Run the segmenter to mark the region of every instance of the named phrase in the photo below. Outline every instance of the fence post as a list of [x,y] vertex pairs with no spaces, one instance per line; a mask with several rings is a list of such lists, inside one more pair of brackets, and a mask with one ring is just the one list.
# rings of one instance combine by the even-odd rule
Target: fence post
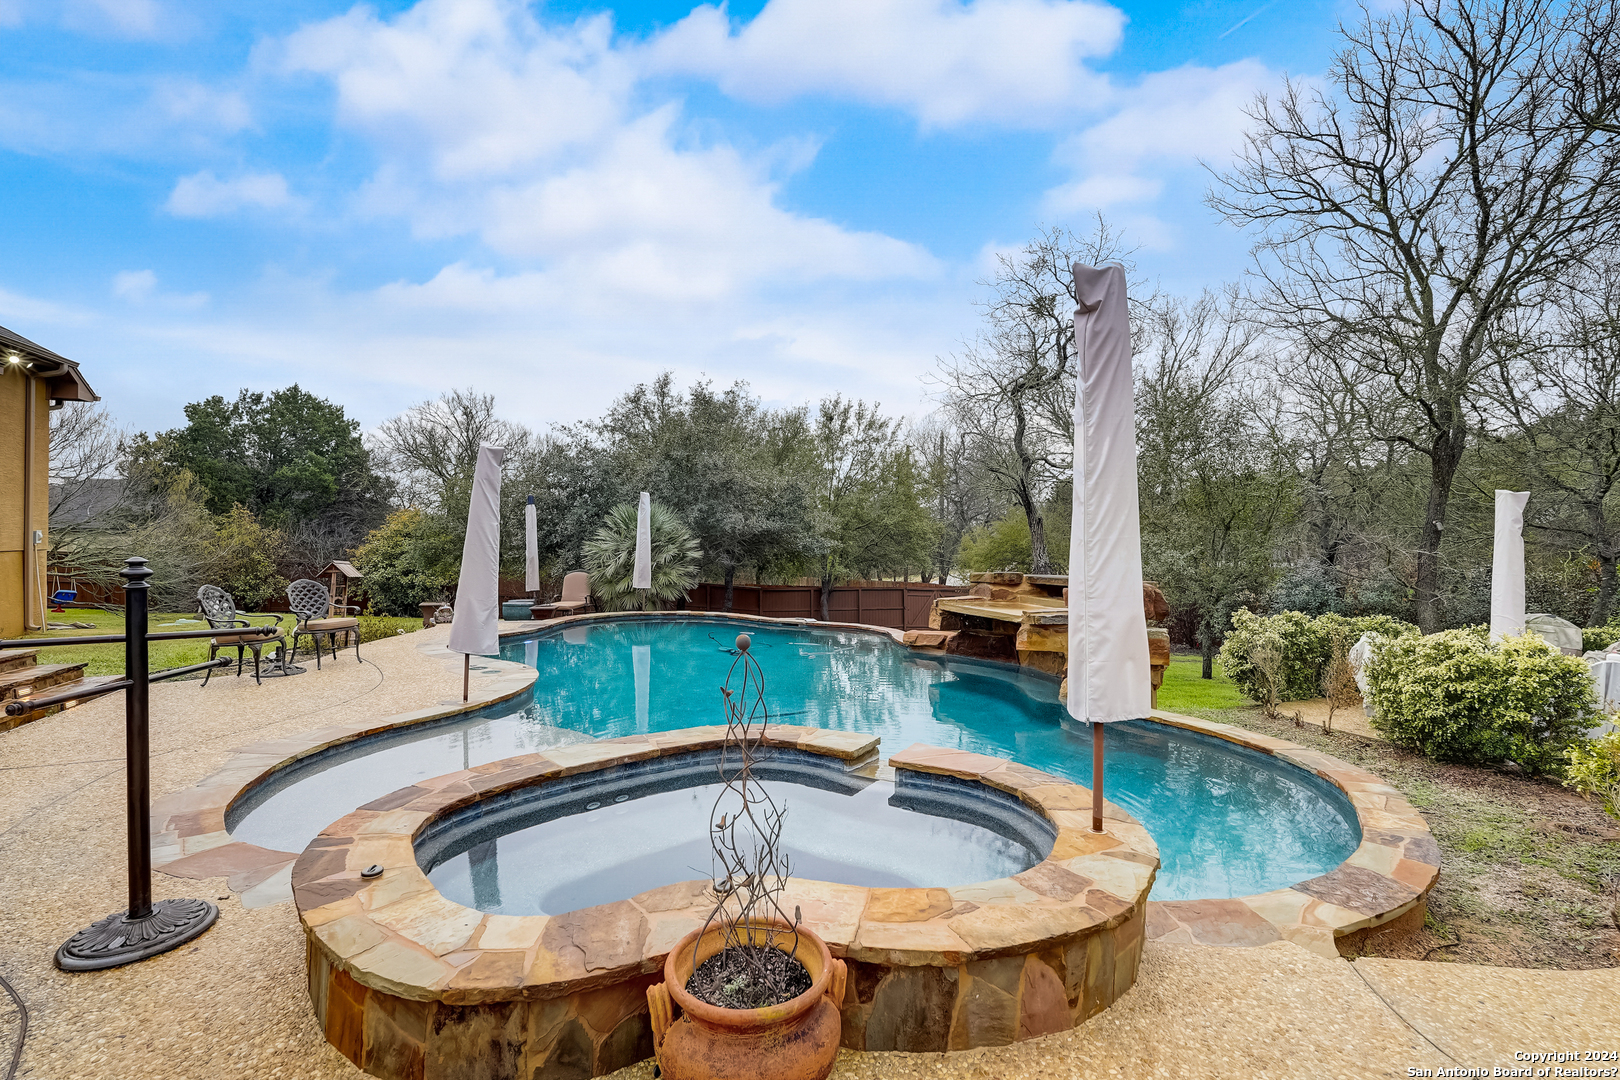
[[126,747],[126,803],[128,867],[128,905],[126,910],[106,917],[75,934],[56,951],[55,962],[62,971],[81,972],[116,967],[166,952],[199,936],[217,921],[218,910],[213,903],[196,899],[151,900],[149,714],[148,601],[150,569],[144,558],[130,557],[122,571],[126,599],[125,678],[131,684],[125,691]]

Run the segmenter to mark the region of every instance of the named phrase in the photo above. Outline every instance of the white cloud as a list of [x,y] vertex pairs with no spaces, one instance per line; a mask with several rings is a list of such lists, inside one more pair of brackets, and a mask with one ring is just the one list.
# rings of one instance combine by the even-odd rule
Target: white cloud
[[621,122],[635,79],[629,64],[611,46],[611,23],[605,15],[555,30],[538,24],[522,7],[497,0],[424,0],[389,22],[362,6],[339,18],[304,27],[271,52],[283,71],[320,74],[332,80],[338,94],[338,120],[372,138],[388,153],[426,161],[435,179],[446,181],[505,175],[597,141]]
[[1076,179],[1047,191],[1043,202],[1048,213],[1069,214],[1152,201],[1163,191],[1165,173],[1202,161],[1219,166],[1240,146],[1249,120],[1245,112],[1259,91],[1277,83],[1280,77],[1256,60],[1241,60],[1215,69],[1192,65],[1146,75],[1136,87],[1119,90],[1111,114],[1060,144],[1053,157],[1078,173]]
[[150,39],[162,35],[166,20],[166,11],[156,0],[68,0],[63,9],[63,23],[71,28],[94,34],[139,39]]
[[335,86],[339,122],[365,135],[380,164],[358,196],[360,213],[405,217],[419,237],[446,238],[470,234],[593,306],[628,297],[711,302],[751,294],[784,282],[913,278],[938,272],[928,252],[878,233],[859,232],[784,209],[777,202],[783,176],[813,159],[812,147],[798,139],[748,155],[725,143],[693,137],[676,103],[644,105],[636,95],[635,66],[615,45],[605,16],[555,28],[538,22],[526,8],[493,0],[426,0],[387,21],[366,8],[303,28],[264,55],[286,71],[320,74]]
[[148,299],[155,290],[157,281],[155,272],[149,269],[119,272],[114,276],[112,284],[112,294],[117,298],[137,303]]
[[197,218],[215,217],[247,209],[276,210],[294,208],[299,204],[289,192],[285,179],[278,173],[248,173],[231,180],[221,180],[209,169],[178,179],[165,205],[165,209],[174,216]]
[[1163,186],[1162,179],[1124,174],[1094,173],[1072,183],[1061,185],[1046,193],[1045,204],[1049,212],[1062,216],[1106,210],[1120,204],[1147,201],[1157,197]]
[[218,153],[220,137],[235,134],[252,125],[251,111],[241,91],[216,88],[196,81],[163,76],[79,70],[56,73],[29,81],[0,81],[0,145],[25,153],[76,156],[107,154],[140,160],[168,161]]
[[217,89],[192,80],[168,80],[156,86],[152,93],[152,104],[170,118],[185,124],[233,134],[249,127],[252,121],[250,106],[240,92]]
[[1109,55],[1120,41],[1125,16],[1116,8],[1087,0],[803,0],[771,0],[752,21],[735,28],[723,7],[703,5],[649,43],[645,63],[648,71],[697,75],[714,79],[725,92],[742,99],[772,103],[807,94],[820,94],[906,109],[930,127],[984,120],[1045,129],[1088,109],[1107,96],[1107,81],[1084,66],[1085,58]]
[[208,303],[209,295],[205,292],[182,294],[159,292],[157,274],[151,269],[115,273],[110,291],[114,297],[132,305],[141,306],[154,305],[165,309],[192,310],[200,308]]

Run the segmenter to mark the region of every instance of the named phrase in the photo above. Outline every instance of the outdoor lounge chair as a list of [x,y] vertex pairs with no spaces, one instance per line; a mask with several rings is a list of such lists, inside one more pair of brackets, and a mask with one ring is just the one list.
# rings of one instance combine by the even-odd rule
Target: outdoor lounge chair
[[287,590],[289,606],[297,620],[292,637],[292,657],[295,661],[299,637],[309,635],[314,646],[318,670],[321,665],[321,637],[325,636],[336,660],[338,635],[342,635],[353,640],[357,662],[361,659],[359,654],[360,634],[358,619],[352,615],[333,616],[335,606],[343,611],[359,613],[359,607],[351,605],[334,605],[327,587],[322,582],[310,579],[301,579],[291,583]]
[[[285,635],[280,629],[281,615],[270,614],[257,617],[273,619],[278,628],[276,633],[270,636],[244,633],[222,633],[209,639],[209,660],[213,661],[221,648],[236,647],[238,654],[237,677],[242,674],[245,650],[251,649],[255,659],[255,680],[261,684],[261,656],[263,648],[273,644],[280,648],[285,645]],[[197,599],[200,612],[213,629],[227,631],[261,625],[250,622],[244,614],[236,609],[233,597],[218,587],[206,585],[198,590]],[[206,686],[212,674],[211,668],[205,676],[203,685]]]
[[553,617],[589,612],[591,607],[589,574],[583,571],[575,571],[565,575],[561,598],[551,605]]

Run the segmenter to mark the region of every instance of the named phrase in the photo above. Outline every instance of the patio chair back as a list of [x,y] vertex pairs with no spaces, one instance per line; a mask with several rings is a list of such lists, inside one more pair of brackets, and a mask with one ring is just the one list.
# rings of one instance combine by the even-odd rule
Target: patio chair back
[[322,582],[310,579],[301,579],[291,583],[286,591],[290,609],[301,622],[326,619],[330,613],[331,601],[330,594],[327,588]]
[[565,575],[560,603],[569,603],[585,601],[589,599],[589,576],[587,572],[581,571],[575,571]]
[[198,590],[197,597],[200,612],[213,629],[226,629],[238,625],[239,616],[232,596],[217,586],[205,585]]

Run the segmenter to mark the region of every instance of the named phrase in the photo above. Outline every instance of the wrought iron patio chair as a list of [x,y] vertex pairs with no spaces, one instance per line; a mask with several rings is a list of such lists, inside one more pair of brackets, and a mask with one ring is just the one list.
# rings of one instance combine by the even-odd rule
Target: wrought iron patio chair
[[289,606],[297,621],[292,634],[292,660],[296,660],[299,637],[308,635],[314,647],[318,670],[321,665],[321,637],[325,635],[335,660],[337,656],[337,639],[340,634],[353,641],[357,662],[360,661],[360,632],[358,618],[353,615],[334,616],[333,611],[339,609],[358,614],[360,607],[353,605],[334,605],[327,587],[322,582],[310,579],[301,579],[291,583],[287,590]]
[[[219,649],[235,647],[238,653],[237,677],[242,674],[245,650],[251,649],[255,659],[255,681],[262,685],[261,670],[262,651],[266,646],[276,645],[278,650],[285,645],[285,634],[280,628],[282,616],[268,613],[258,617],[272,619],[279,630],[272,636],[241,633],[223,633],[209,639],[209,661],[214,660]],[[199,610],[212,629],[227,631],[267,624],[255,624],[242,612],[237,609],[232,595],[217,587],[206,584],[198,590],[197,599]],[[203,679],[205,688],[213,673],[211,668]]]

